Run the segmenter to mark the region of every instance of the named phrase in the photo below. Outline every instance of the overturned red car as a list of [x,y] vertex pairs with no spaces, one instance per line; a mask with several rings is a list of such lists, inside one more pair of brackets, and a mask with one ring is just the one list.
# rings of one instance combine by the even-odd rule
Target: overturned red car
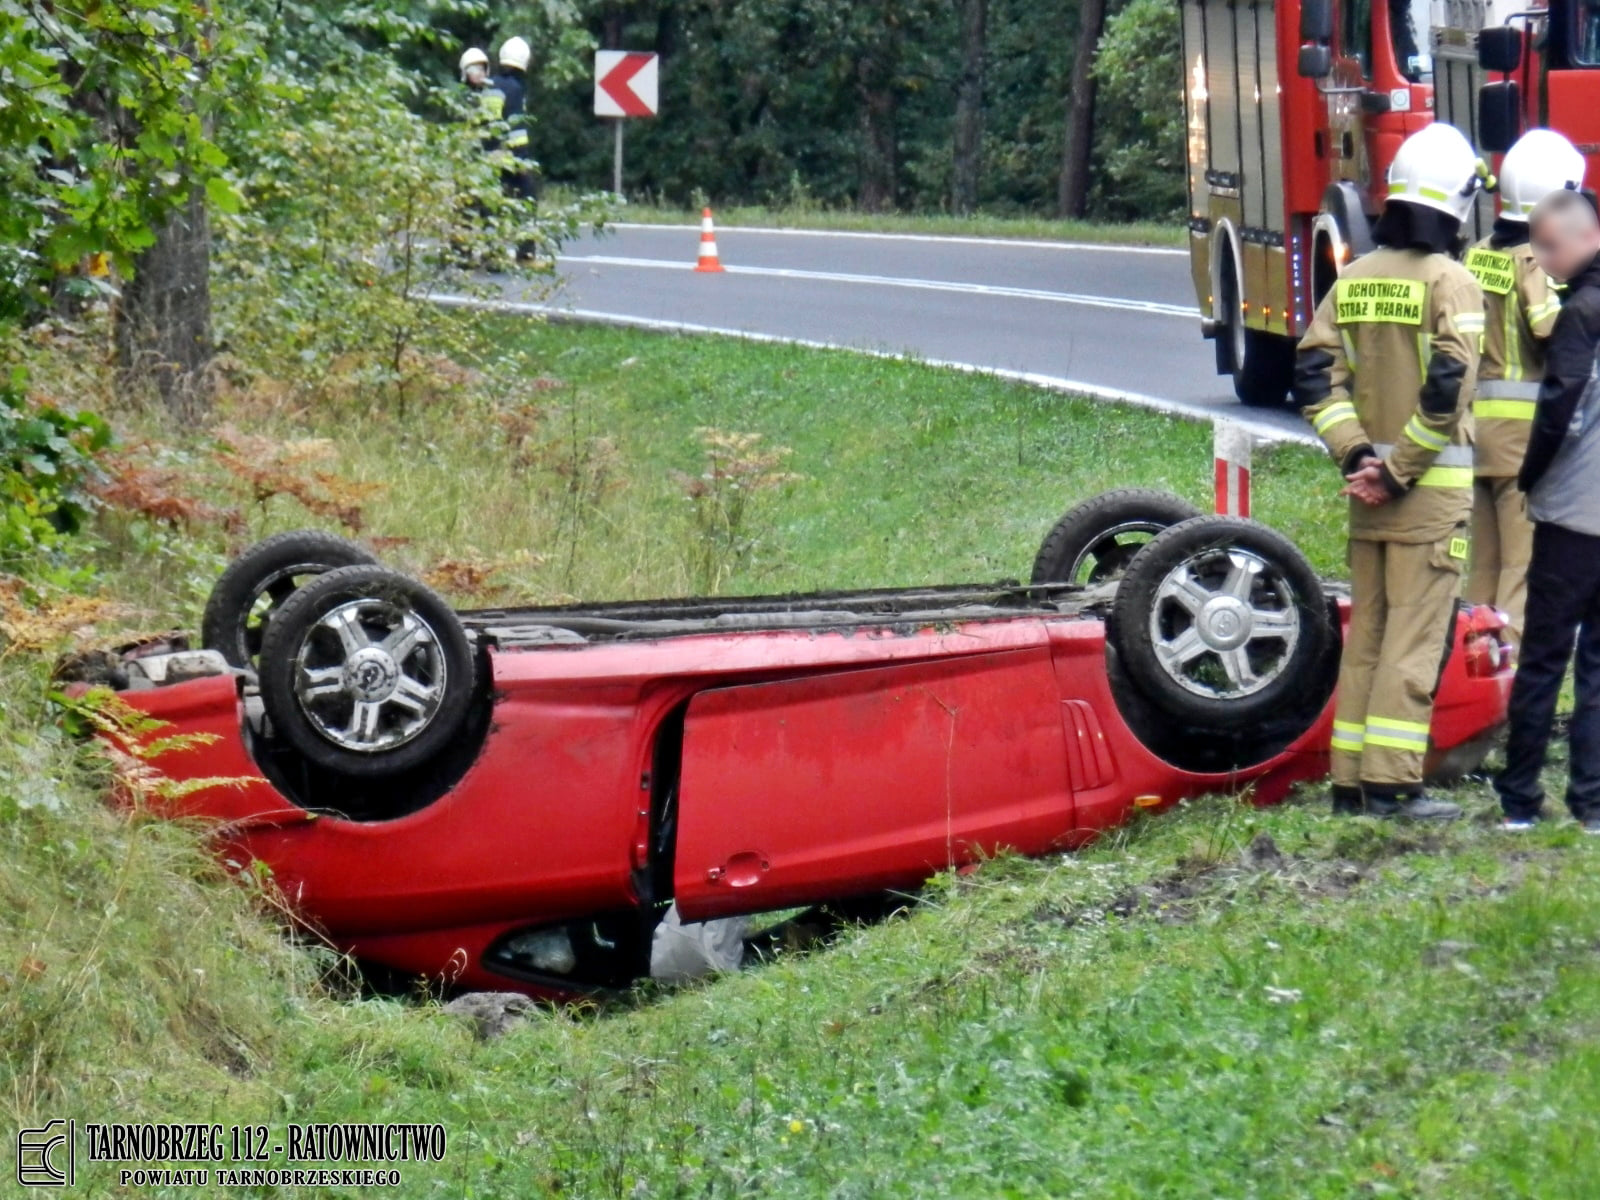
[[[1263,804],[1326,772],[1333,690],[1346,605],[1284,537],[1254,522],[1200,516],[1173,496],[1124,490],[1072,510],[1047,537],[1029,583],[455,612],[422,584],[378,564],[364,548],[320,533],[282,534],[248,551],[218,580],[196,651],[170,642],[128,650],[109,677],[127,702],[184,733],[216,734],[209,746],[164,755],[157,763],[172,778],[258,776],[248,787],[202,789],[172,804],[174,815],[211,817],[228,861],[261,860],[308,925],[359,959],[464,986],[560,995],[622,986],[649,973],[651,935],[666,914],[690,923],[914,887],[934,873],[1004,849],[1032,855],[1077,846],[1131,813],[1206,792],[1249,792]],[[1504,717],[1511,665],[1499,614],[1462,607],[1440,686],[1432,736],[1435,766],[1448,773],[1475,766]]]

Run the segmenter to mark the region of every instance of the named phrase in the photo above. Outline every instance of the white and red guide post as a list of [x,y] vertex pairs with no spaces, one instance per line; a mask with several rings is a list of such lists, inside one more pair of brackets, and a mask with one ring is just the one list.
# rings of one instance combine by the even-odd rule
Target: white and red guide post
[[1214,424],[1215,512],[1220,515],[1248,518],[1251,514],[1251,457],[1253,438],[1248,428],[1236,422],[1219,419]]

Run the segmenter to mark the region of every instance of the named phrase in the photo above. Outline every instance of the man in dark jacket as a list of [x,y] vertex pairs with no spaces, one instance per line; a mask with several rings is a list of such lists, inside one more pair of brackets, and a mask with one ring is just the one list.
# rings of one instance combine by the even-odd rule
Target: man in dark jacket
[[1591,199],[1563,190],[1538,203],[1530,222],[1532,245],[1541,267],[1568,290],[1550,338],[1529,444],[1518,480],[1535,527],[1529,572],[1526,629],[1509,705],[1510,725],[1506,766],[1495,781],[1508,830],[1528,829],[1542,816],[1543,791],[1540,781],[1560,687],[1576,644],[1576,703],[1570,727],[1571,757],[1566,803],[1586,832],[1600,834],[1600,380],[1595,369],[1600,348],[1600,222]]

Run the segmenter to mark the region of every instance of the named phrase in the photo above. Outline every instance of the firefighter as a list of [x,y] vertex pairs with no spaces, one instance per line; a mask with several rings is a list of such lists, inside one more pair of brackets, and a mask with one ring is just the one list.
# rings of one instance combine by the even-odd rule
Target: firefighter
[[1548,276],[1536,263],[1529,244],[1528,219],[1536,204],[1551,192],[1581,187],[1586,161],[1567,139],[1549,130],[1537,129],[1523,136],[1505,156],[1499,178],[1501,210],[1490,236],[1469,250],[1465,262],[1484,292],[1485,328],[1477,391],[1473,406],[1475,430],[1475,470],[1471,566],[1466,595],[1472,603],[1493,605],[1508,614],[1513,639],[1521,640],[1533,527],[1526,514],[1526,498],[1515,481],[1526,450],[1543,368],[1544,348],[1561,305]]
[[[491,129],[497,123],[505,119],[506,94],[490,79],[488,55],[481,49],[474,47],[466,50],[458,61],[462,81],[475,96],[478,104],[476,119],[479,123]],[[484,148],[491,152],[499,147],[499,136],[492,132],[486,132],[483,138]]]
[[514,161],[502,174],[503,186],[508,194],[525,199],[534,199],[535,189],[531,142],[526,124],[526,73],[532,53],[527,42],[519,37],[511,37],[501,47],[498,55],[500,68],[494,79],[494,85],[505,95],[504,118],[510,128],[503,145],[514,156]]
[[1435,123],[1407,138],[1389,169],[1387,202],[1373,233],[1379,247],[1346,268],[1319,307],[1297,354],[1294,396],[1347,479],[1352,615],[1341,664],[1332,747],[1334,811],[1416,819],[1452,819],[1460,807],[1427,798],[1422,783],[1434,695],[1455,613],[1472,497],[1471,401],[1483,324],[1481,292],[1473,276],[1453,258],[1462,221],[1485,174],[1467,140],[1452,126]]

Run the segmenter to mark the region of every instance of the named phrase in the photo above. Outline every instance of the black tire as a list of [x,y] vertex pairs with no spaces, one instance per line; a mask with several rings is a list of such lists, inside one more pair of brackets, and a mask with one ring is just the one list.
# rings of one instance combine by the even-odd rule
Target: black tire
[[1216,358],[1218,374],[1230,374],[1236,396],[1245,407],[1278,407],[1284,404],[1292,384],[1296,342],[1289,337],[1247,327],[1231,252],[1227,252],[1220,275],[1220,303],[1217,309]]
[[1235,394],[1243,405],[1249,407],[1280,407],[1284,405],[1292,384],[1296,345],[1294,340],[1286,336],[1248,328],[1244,332],[1245,361],[1234,369],[1233,378]]
[[226,568],[213,587],[203,613],[201,629],[202,647],[218,651],[232,667],[252,668],[260,654],[265,632],[273,615],[303,582],[330,570],[346,566],[377,563],[377,558],[367,549],[342,537],[316,530],[300,530],[273,535],[247,549]]
[[[1146,699],[1180,725],[1236,735],[1257,723],[1326,702],[1337,670],[1336,635],[1322,585],[1307,560],[1287,538],[1265,526],[1234,518],[1202,515],[1158,534],[1135,558],[1120,583],[1108,621],[1107,637],[1130,681]],[[1232,597],[1223,587],[1228,580],[1251,584],[1246,598]],[[1264,613],[1276,614],[1275,628],[1262,630],[1256,623]],[[1177,584],[1191,582],[1195,590],[1184,592]],[[1248,571],[1234,559],[1243,554]]]
[[1119,578],[1146,542],[1169,527],[1202,514],[1198,508],[1173,494],[1150,489],[1130,488],[1104,492],[1068,510],[1047,534],[1034,561],[1030,579],[1032,584],[1096,584]]
[[[327,572],[295,592],[274,615],[263,644],[259,672],[262,699],[275,736],[312,763],[345,776],[367,778],[396,775],[424,765],[449,746],[469,716],[475,692],[476,662],[472,646],[458,617],[439,596],[420,582],[378,565],[356,565]],[[397,656],[389,654],[386,643],[406,630],[414,637]],[[313,686],[308,672],[334,672],[320,683],[318,696],[305,696],[300,685]],[[335,621],[352,627],[349,641],[324,620],[341,609],[345,615]],[[373,736],[355,736],[361,712],[369,716]],[[427,692],[425,700],[404,686],[405,679]]]

